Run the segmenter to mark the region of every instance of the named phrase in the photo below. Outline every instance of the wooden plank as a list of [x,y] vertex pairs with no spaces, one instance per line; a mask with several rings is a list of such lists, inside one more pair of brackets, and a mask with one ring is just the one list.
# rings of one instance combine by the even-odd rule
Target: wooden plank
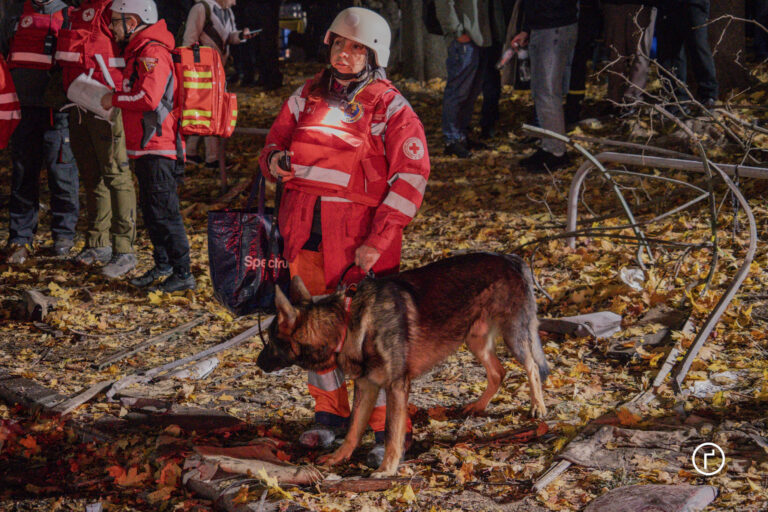
[[169,339],[177,335],[184,333],[201,324],[211,316],[208,312],[190,321],[175,328],[155,336],[131,348],[123,350],[113,354],[107,358],[93,364],[93,366],[101,370],[116,362],[131,356],[152,346]]
[[261,324],[261,328],[259,323],[227,341],[198,353],[172,362],[152,369],[144,373],[145,376],[153,378],[167,371],[191,362],[197,361],[231,348],[241,344],[259,333],[259,331],[266,331],[269,327],[274,319],[274,315],[267,317]]
[[10,405],[19,404],[34,410],[49,410],[57,404],[69,398],[59,393],[40,384],[33,380],[18,376],[8,375],[4,375],[0,381],[0,397]]
[[264,331],[269,327],[274,319],[274,315],[271,315],[261,322],[261,327],[258,323],[240,334],[222,343],[193,355],[173,361],[164,365],[126,376],[114,383],[111,388],[106,394],[110,399],[122,389],[136,383],[146,383],[151,381],[156,377],[168,371],[183,365],[203,359],[223,351],[234,347],[246,341],[257,334],[260,330]]
[[553,465],[534,483],[533,488],[537,494],[543,490],[563,473],[571,466],[571,462],[565,460],[561,460]]
[[396,486],[410,485],[415,490],[428,486],[426,482],[423,478],[418,477],[410,478],[396,478],[346,478],[338,480],[323,481],[319,485],[322,492],[332,493],[333,492],[352,492],[356,493],[365,492],[378,492],[385,491]]
[[81,405],[87,402],[111,386],[116,380],[108,380],[96,383],[83,392],[72,397],[56,405],[52,410],[62,416],[69,414]]

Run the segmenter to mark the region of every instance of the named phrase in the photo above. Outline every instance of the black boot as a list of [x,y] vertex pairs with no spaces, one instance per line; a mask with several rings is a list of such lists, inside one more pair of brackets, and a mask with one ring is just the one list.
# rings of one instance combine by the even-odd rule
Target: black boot
[[143,288],[149,286],[162,277],[170,276],[173,271],[170,266],[162,267],[154,266],[142,275],[136,278],[130,280],[130,284],[136,287]]
[[194,276],[189,272],[182,274],[174,271],[171,275],[162,282],[157,288],[157,290],[169,293],[177,291],[192,290],[196,290],[196,282]]

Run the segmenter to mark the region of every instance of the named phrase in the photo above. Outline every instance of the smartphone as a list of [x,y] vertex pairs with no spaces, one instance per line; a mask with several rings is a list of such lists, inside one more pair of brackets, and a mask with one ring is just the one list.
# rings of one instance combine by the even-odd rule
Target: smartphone
[[263,29],[256,29],[254,30],[249,30],[249,34],[244,34],[243,30],[240,31],[239,36],[241,40],[247,40],[252,38],[258,35],[262,30]]

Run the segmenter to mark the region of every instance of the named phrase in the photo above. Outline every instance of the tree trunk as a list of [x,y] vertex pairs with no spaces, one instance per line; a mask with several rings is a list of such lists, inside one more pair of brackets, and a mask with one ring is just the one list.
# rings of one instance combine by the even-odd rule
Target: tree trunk
[[[711,24],[708,28],[710,44],[713,52],[719,85],[721,98],[727,98],[729,91],[735,90],[739,91],[748,86],[749,76],[745,61],[746,57],[746,47],[745,22],[723,19]],[[745,5],[744,0],[711,0],[711,7],[710,20],[714,20],[726,14],[739,18],[745,18]]]
[[402,31],[401,36],[402,44],[403,66],[403,72],[406,77],[413,78],[419,81],[425,81],[424,50],[424,44],[425,32],[423,25],[421,13],[422,11],[422,0],[404,0],[401,5],[402,15]]

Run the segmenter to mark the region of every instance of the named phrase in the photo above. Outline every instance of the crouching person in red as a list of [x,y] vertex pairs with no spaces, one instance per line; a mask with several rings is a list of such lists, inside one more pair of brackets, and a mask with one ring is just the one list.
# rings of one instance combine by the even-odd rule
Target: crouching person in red
[[[408,102],[385,76],[391,36],[388,24],[381,16],[367,9],[352,7],[339,13],[325,36],[325,42],[330,45],[330,67],[298,89],[286,102],[270,130],[260,161],[262,171],[268,179],[282,178],[285,186],[279,213],[279,226],[285,243],[283,256],[288,260],[292,276],[300,276],[311,294],[318,295],[334,290],[347,266],[354,262],[357,266],[345,276],[346,284],[358,280],[371,269],[378,277],[399,272],[403,229],[412,220],[421,204],[430,169],[423,126]],[[309,447],[329,447],[346,426],[350,411],[346,385],[341,369],[335,368],[322,373],[309,372],[309,392],[315,400],[315,425],[300,436],[299,443]],[[382,389],[369,423],[376,435],[377,444],[368,456],[368,464],[377,468],[383,460],[386,398]],[[281,169],[280,160],[287,168],[286,156],[291,158],[291,169]]]
[[148,287],[161,278],[166,277],[157,289],[167,292],[195,289],[197,283],[190,271],[190,257],[189,244],[180,211],[177,190],[177,178],[183,174],[184,156],[183,141],[179,133],[178,110],[181,86],[174,73],[171,51],[174,47],[174,37],[167,29],[164,19],[158,21],[157,9],[153,0],[115,0],[112,5],[111,31],[116,42],[124,47],[123,55],[126,62],[121,93],[107,94],[102,99],[102,106],[106,109],[117,107],[122,110],[128,157],[134,160],[134,168],[139,184],[139,201],[145,224],[154,247],[153,253],[155,266],[140,277],[131,280],[131,284],[138,287]]

